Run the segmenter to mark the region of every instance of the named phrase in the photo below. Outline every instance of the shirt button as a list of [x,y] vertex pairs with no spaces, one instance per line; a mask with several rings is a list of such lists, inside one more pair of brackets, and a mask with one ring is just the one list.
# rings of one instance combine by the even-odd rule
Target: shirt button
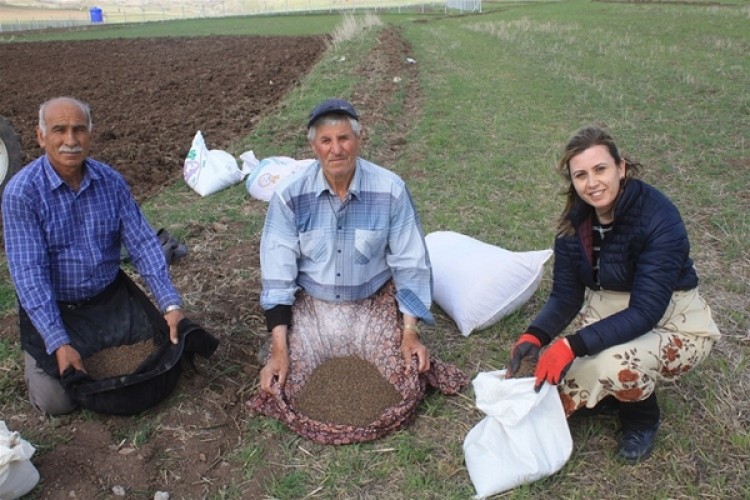
[[340,295],[336,295],[336,298],[339,299],[340,299]]
[[338,253],[341,253],[341,250],[337,250]]

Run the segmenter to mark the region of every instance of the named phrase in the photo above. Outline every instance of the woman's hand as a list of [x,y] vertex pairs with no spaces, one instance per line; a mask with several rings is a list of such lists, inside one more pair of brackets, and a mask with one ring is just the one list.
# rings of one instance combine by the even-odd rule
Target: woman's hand
[[575,359],[575,355],[570,346],[567,339],[563,338],[555,341],[541,354],[535,373],[535,385],[534,389],[537,393],[545,382],[555,385],[560,383]]
[[529,358],[535,362],[538,360],[541,347],[541,341],[535,336],[528,333],[523,333],[518,339],[511,350],[510,355],[510,359],[508,368],[506,372],[506,378],[513,378],[520,368],[523,359]]

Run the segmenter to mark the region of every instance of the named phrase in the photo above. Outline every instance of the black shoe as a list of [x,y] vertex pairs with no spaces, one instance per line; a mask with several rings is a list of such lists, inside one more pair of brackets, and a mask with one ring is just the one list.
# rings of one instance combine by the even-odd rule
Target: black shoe
[[624,428],[618,451],[618,457],[626,463],[632,465],[636,464],[648,458],[652,453],[659,424],[658,422],[654,425],[649,427],[631,428]]
[[185,256],[188,252],[187,247],[183,244],[181,244],[173,237],[169,233],[166,229],[162,228],[156,232],[159,239],[168,266]]

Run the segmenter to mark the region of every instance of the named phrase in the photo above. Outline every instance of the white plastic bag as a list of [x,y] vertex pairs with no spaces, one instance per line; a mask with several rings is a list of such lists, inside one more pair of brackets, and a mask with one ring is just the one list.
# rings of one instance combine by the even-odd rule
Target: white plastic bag
[[553,253],[551,249],[516,252],[486,243],[459,233],[448,231],[439,231],[428,234],[425,239],[432,265],[434,285],[434,301],[453,319],[463,336],[467,336],[473,331],[488,328],[516,310],[528,301],[540,285],[545,263]]
[[247,190],[250,195],[255,198],[264,201],[270,200],[274,190],[280,183],[283,180],[313,163],[316,160],[310,159],[297,160],[293,158],[284,156],[274,156],[262,159],[258,166],[251,173],[245,181]]
[[199,130],[194,137],[191,147],[184,162],[183,171],[183,177],[187,184],[201,196],[207,196],[238,183],[250,172],[242,170],[238,167],[236,159],[230,154],[222,150],[208,150],[201,132]]
[[252,150],[250,150],[245,152],[240,155],[240,160],[242,160],[242,170],[252,175],[255,170],[259,166],[260,162]]
[[544,384],[538,394],[533,390],[534,379],[530,377],[506,379],[504,370],[489,372],[480,372],[472,382],[475,392],[477,407],[488,415],[466,434],[463,446],[468,472],[476,491],[476,498],[484,498],[551,475],[560,470],[569,458],[572,451],[572,439],[559,395],[555,386]]
[[10,432],[4,421],[0,421],[0,499],[4,500],[17,499],[29,492],[35,487],[39,480],[39,473],[30,460],[35,451],[34,447],[20,436],[19,432]]

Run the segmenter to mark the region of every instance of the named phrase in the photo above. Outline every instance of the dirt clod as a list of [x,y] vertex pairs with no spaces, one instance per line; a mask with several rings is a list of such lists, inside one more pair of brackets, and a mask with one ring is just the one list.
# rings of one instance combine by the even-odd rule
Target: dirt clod
[[354,356],[330,358],[314,370],[297,399],[297,406],[302,414],[319,421],[358,426],[366,426],[381,416],[384,410],[402,401],[402,397],[396,390],[380,373],[373,364]]

